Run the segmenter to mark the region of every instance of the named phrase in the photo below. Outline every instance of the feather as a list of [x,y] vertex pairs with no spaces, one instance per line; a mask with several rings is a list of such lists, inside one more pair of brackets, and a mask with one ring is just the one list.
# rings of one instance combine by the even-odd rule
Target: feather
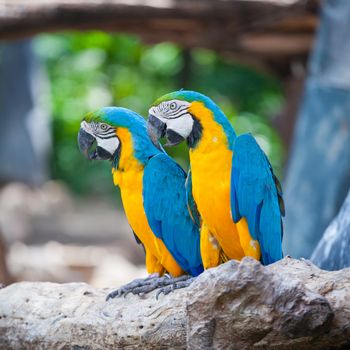
[[201,224],[201,218],[195,201],[193,196],[192,189],[192,176],[191,169],[189,169],[187,176],[186,183],[185,181],[186,193],[187,205],[190,216],[194,223],[200,228]]
[[154,234],[161,239],[179,264],[184,270],[194,276],[198,275],[203,269],[200,251],[200,239],[198,227],[191,219],[186,203],[186,191],[185,186],[186,174],[181,167],[165,154],[161,153],[151,158],[145,166],[143,180],[143,191],[144,207],[149,224]]
[[232,216],[235,222],[238,222],[242,217],[246,218],[251,236],[255,239],[259,241],[262,255],[262,263],[269,264],[282,258],[282,230],[281,217],[284,213],[284,208],[282,196],[282,190],[279,182],[273,173],[272,168],[266,156],[257,143],[251,134],[244,134],[236,138],[233,147],[233,151],[231,181],[231,204]]

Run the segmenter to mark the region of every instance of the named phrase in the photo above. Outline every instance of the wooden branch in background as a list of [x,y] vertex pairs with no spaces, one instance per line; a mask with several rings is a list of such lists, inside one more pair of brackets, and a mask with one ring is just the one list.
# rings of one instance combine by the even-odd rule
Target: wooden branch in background
[[26,282],[16,283],[0,290],[0,343],[2,348],[56,349],[61,348],[107,349],[126,348],[158,349],[169,348],[210,349],[249,349],[253,348],[276,349],[326,349],[347,344],[350,334],[348,301],[350,297],[350,269],[334,272],[322,271],[307,261],[288,258],[267,267],[250,258],[245,258],[240,264],[234,261],[206,271],[187,289],[179,290],[156,300],[154,292],[141,298],[133,295],[105,302],[106,290],[98,290],[82,283],[61,284]]
[[54,0],[50,1],[36,0],[1,0],[0,5],[0,39],[13,39],[25,37],[44,32],[67,30],[82,30],[93,29],[138,34],[148,42],[175,41],[187,47],[202,47],[214,49],[219,51],[244,52],[265,56],[284,56],[306,54],[310,47],[317,22],[316,10],[319,2],[315,0],[193,0],[132,0]]

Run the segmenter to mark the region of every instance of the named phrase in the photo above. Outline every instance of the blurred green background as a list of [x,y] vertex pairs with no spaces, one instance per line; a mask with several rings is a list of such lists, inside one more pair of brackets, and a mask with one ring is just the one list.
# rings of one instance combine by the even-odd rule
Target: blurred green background
[[[96,195],[109,193],[114,194],[110,166],[107,162],[87,162],[77,149],[76,138],[81,119],[85,113],[109,105],[117,105],[132,109],[146,117],[149,105],[158,97],[168,92],[182,88],[197,90],[209,96],[217,102],[229,118],[238,133],[252,132],[269,157],[277,175],[281,176],[284,150],[281,140],[271,126],[271,120],[281,109],[283,102],[282,87],[277,79],[226,59],[211,51],[202,49],[185,50],[178,46],[170,43],[163,43],[151,46],[143,44],[137,37],[126,35],[114,35],[94,31],[95,32],[77,33],[73,32],[38,36],[34,41],[34,48],[46,66],[50,81],[53,131],[53,151],[51,157],[51,174],[53,179],[63,180],[74,193]],[[188,167],[188,155],[185,143],[168,151],[184,167]]]

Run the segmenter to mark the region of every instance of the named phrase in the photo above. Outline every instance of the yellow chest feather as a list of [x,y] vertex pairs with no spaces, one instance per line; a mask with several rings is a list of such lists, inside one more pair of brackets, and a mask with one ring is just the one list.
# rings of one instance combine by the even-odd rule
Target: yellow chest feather
[[206,108],[200,103],[195,103],[192,103],[192,109],[191,113],[198,118],[202,126],[202,136],[195,148],[190,150],[190,157],[193,187],[193,195],[203,220],[209,229],[216,238],[227,256],[234,259],[240,259],[245,255],[241,246],[237,227],[232,219],[230,202],[232,151],[229,149],[227,137],[221,125],[217,123],[214,119],[211,111]]
[[174,260],[162,241],[154,235],[148,223],[147,217],[144,210],[142,193],[143,187],[143,175],[144,167],[134,155],[132,137],[129,131],[123,128],[118,128],[117,134],[122,146],[118,165],[118,169],[113,168],[112,171],[114,184],[120,188],[123,205],[129,223],[133,230],[145,247],[146,251],[156,258],[159,263],[164,266],[166,270],[174,276],[177,276],[183,273],[181,269]]
[[118,165],[118,169],[113,168],[112,171],[114,184],[120,187],[121,195],[125,213],[132,228],[139,238],[145,245],[149,240],[150,230],[143,206],[142,190],[143,166],[135,157],[133,153],[132,137],[129,131],[119,127],[117,134],[122,146]]

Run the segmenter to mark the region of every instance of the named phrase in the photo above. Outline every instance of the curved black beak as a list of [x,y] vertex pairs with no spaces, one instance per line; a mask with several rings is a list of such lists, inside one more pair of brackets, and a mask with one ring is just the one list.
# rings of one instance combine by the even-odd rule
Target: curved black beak
[[164,135],[165,137],[166,128],[166,124],[164,123],[153,115],[149,113],[147,124],[147,131],[150,138],[153,144],[158,148],[160,148],[159,141]]
[[160,147],[159,142],[160,138],[165,136],[167,140],[166,146],[174,146],[184,141],[183,137],[172,129],[167,129],[167,125],[150,113],[148,117],[147,128],[148,134],[154,145],[159,148]]
[[163,146],[173,146],[177,145],[183,141],[185,140],[182,136],[173,130],[171,129],[167,129],[166,131],[166,135],[167,143]]
[[114,156],[104,149],[104,148],[97,146],[96,149],[91,152],[89,152],[96,140],[95,137],[88,133],[82,128],[80,128],[78,135],[78,143],[80,151],[90,160],[112,160]]
[[80,128],[78,135],[78,145],[80,150],[84,155],[86,158],[91,159],[90,156],[89,151],[95,142],[95,137],[88,133],[82,128]]

